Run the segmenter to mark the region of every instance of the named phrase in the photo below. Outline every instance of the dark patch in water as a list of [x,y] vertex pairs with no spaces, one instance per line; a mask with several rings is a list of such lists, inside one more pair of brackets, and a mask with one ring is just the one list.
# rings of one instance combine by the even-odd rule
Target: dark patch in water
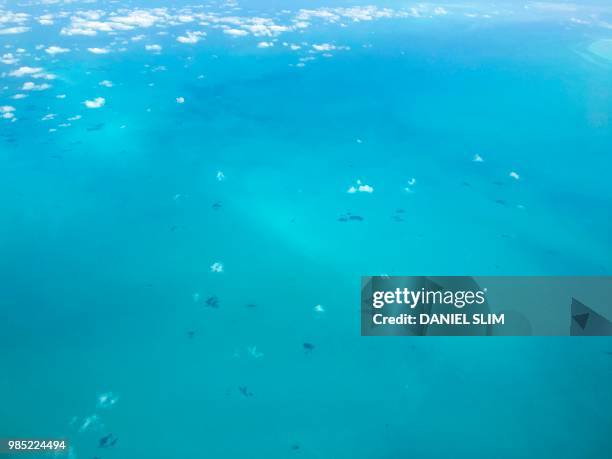
[[306,342],[303,343],[303,348],[308,352],[310,352],[314,350],[315,346],[313,344]]
[[105,125],[105,123],[98,123],[98,124],[91,126],[87,128],[87,131],[91,131],[89,132],[101,130]]
[[341,222],[354,221],[362,221],[365,219],[364,218],[358,215],[354,215],[349,212],[346,213],[339,216],[337,220]]
[[223,207],[222,206],[221,202],[217,201],[214,204],[213,202],[212,208],[216,210],[218,210]]
[[187,334],[189,339],[193,339],[195,335],[196,332],[192,330],[188,331]]
[[213,308],[218,308],[219,306],[219,301],[218,297],[213,295],[213,296],[208,297],[205,302],[206,306]]
[[495,203],[505,206],[507,203],[508,202],[502,199],[498,199],[494,201],[496,202]]
[[117,437],[113,437],[113,433],[109,433],[109,434],[99,439],[99,447],[102,448],[106,448],[111,447],[115,445],[117,441]]
[[250,391],[249,390],[247,386],[240,386],[239,389],[240,393],[245,397],[252,397],[254,394]]

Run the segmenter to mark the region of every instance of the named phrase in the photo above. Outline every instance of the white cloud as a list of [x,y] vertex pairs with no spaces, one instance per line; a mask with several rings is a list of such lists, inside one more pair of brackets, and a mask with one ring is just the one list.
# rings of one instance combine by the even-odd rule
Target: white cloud
[[33,67],[23,66],[19,68],[10,72],[9,73],[10,76],[19,77],[35,74],[41,72],[43,69],[39,67]]
[[211,272],[218,273],[219,273],[223,272],[224,268],[222,263],[218,262],[214,262],[210,267]]
[[156,44],[151,44],[153,45],[145,45],[145,50],[149,51],[158,52],[162,50],[162,48],[160,45]]
[[350,194],[353,194],[358,192],[369,193],[373,193],[374,189],[371,185],[362,184],[361,180],[357,180],[356,185],[357,186],[352,186],[346,191]]
[[15,34],[24,33],[30,30],[30,27],[18,26],[17,27],[13,27],[2,29],[0,29],[0,35],[4,35]]
[[408,186],[404,188],[404,192],[405,191],[409,193],[413,193],[415,191],[410,187],[414,187],[412,186],[416,185],[416,179],[414,178],[412,178],[407,181]]
[[245,36],[249,34],[248,33],[246,30],[239,29],[235,29],[231,28],[229,29],[225,29],[223,32],[228,35],[237,37],[241,36]]
[[314,50],[322,52],[324,51],[328,51],[335,50],[336,46],[332,44],[326,43],[322,43],[324,44],[313,44],[312,47]]
[[50,73],[40,72],[41,73],[31,74],[32,78],[41,79],[53,80],[57,77],[55,75]]
[[108,80],[103,80],[99,82],[99,85],[105,87],[109,88],[113,87],[113,85],[112,81]]
[[183,104],[185,101],[184,97],[178,97],[177,96],[176,101],[178,104]]
[[184,23],[189,23],[194,21],[195,20],[193,16],[189,15],[179,15],[177,19],[181,22]]
[[258,48],[267,48],[275,46],[273,42],[268,42],[262,41],[264,42],[259,42],[257,45]]
[[68,28],[62,28],[60,33],[62,34],[60,35],[72,36],[77,35],[90,36],[94,36],[97,34],[96,30],[85,28],[74,27],[70,27]]
[[181,36],[177,37],[177,41],[184,44],[194,44],[200,41],[201,37],[206,35],[206,33],[205,32],[197,31],[195,32],[187,31],[185,35],[186,36]]
[[483,162],[484,160],[479,154],[475,154],[472,160],[474,162]]
[[98,398],[98,405],[97,403],[98,408],[106,409],[110,408],[117,403],[118,399],[118,397],[111,392],[101,394]]
[[14,95],[10,98],[16,100],[23,99],[27,97],[29,97],[25,94],[19,93]]
[[51,14],[47,14],[39,17],[38,20],[39,24],[44,25],[52,25],[54,24],[53,17]]
[[519,174],[513,171],[509,173],[509,176],[514,179],[517,180],[521,179],[520,178]]
[[64,48],[57,46],[51,46],[45,49],[46,54],[47,53],[51,55],[52,55],[69,52],[70,50],[66,48]]
[[11,53],[7,53],[3,54],[0,60],[0,62],[5,63],[3,64],[11,65],[16,64],[19,60]]
[[2,118],[9,119],[14,117],[15,107],[6,105],[4,106],[0,106],[0,113],[2,116]]
[[68,121],[75,121],[80,119],[83,117],[80,115],[76,115],[74,116],[70,117],[69,116]]
[[107,54],[111,51],[107,48],[103,48],[91,47],[92,48],[87,48],[89,52],[93,53],[94,54]]
[[99,108],[105,105],[105,99],[101,97],[97,97],[92,100],[88,100],[84,101],[84,105],[88,108],[93,109]]
[[52,86],[46,83],[38,84],[38,85],[32,82],[25,82],[22,87],[21,89],[27,91],[40,91],[48,89]]

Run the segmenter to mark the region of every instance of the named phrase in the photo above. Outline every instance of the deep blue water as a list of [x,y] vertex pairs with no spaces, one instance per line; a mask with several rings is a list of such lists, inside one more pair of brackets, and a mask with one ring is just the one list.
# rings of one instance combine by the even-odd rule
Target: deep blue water
[[[356,22],[345,16],[332,22],[311,18],[307,27],[269,36],[229,36],[209,21],[181,23],[173,6],[153,25],[106,33],[99,24],[95,35],[61,34],[79,10],[101,10],[100,23],[152,3],[21,5],[4,2],[1,29],[29,26],[28,32],[0,34],[3,59],[0,107],[13,114],[0,122],[0,437],[67,437],[72,443],[72,457],[343,458],[472,457],[607,458],[612,447],[612,343],[609,338],[366,338],[359,335],[359,291],[361,275],[612,275],[612,128],[612,57],[589,53],[589,44],[612,38],[612,13],[603,1],[568,10],[558,5],[528,9],[511,1],[498,5],[445,6],[447,14],[434,14],[433,5],[416,17],[396,17]],[[293,2],[248,1],[242,9],[214,4],[203,9],[227,17],[266,17],[290,26],[300,5]],[[195,44],[176,42],[187,30],[208,32]],[[119,440],[113,448],[98,448],[99,438],[111,432]],[[346,193],[359,180],[374,192]],[[9,73],[25,66],[42,70],[19,77]],[[42,91],[22,89],[27,81],[52,86]],[[90,110],[83,101],[104,97],[104,105]],[[386,2],[397,13],[413,6],[400,2]],[[51,13],[53,25],[39,25],[35,18]],[[347,212],[363,217],[361,221],[338,221]],[[109,54],[92,54],[88,47],[108,48]],[[151,43],[163,47],[159,53],[144,50]],[[49,45],[70,50],[49,55]],[[27,13],[18,21],[6,11]],[[212,272],[213,263],[222,263],[223,272]],[[100,395],[117,402],[99,404]],[[326,53],[313,46],[335,46]]]

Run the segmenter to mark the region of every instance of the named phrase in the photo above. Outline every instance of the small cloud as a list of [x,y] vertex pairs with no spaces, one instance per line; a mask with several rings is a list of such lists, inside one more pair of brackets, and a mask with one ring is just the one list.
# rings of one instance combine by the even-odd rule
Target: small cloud
[[313,44],[312,47],[315,51],[324,52],[331,51],[336,49],[336,46],[332,44],[326,43],[322,43],[324,44]]
[[513,171],[509,173],[509,176],[514,179],[517,180],[521,179],[520,178],[519,174]]
[[15,64],[20,60],[11,53],[6,53],[4,54],[3,54],[0,60],[0,62],[5,63],[3,64],[11,65]]
[[4,119],[9,119],[13,120],[14,118],[15,107],[11,106],[0,106],[0,117]]
[[50,113],[41,118],[41,121],[45,121],[52,120],[56,117],[56,114]]
[[186,36],[181,36],[177,37],[177,41],[180,43],[187,44],[195,44],[200,41],[201,37],[205,36],[207,34],[204,32],[197,31],[195,32],[187,31],[185,35]]
[[274,43],[272,42],[261,41],[263,42],[259,42],[257,45],[258,48],[269,48],[274,46]]
[[118,397],[116,396],[111,392],[101,394],[98,398],[98,402],[97,404],[98,408],[108,409],[109,408],[116,404],[118,400]]
[[352,186],[346,191],[350,194],[353,194],[358,192],[369,193],[373,193],[374,189],[372,186],[366,184],[362,184],[361,180],[357,180],[356,185],[357,186]]
[[15,34],[24,33],[30,30],[30,27],[18,26],[16,27],[7,28],[3,29],[0,29],[0,35],[4,35]]
[[57,46],[51,46],[47,48],[46,47],[45,52],[51,55],[59,54],[68,52],[71,50],[70,49]]
[[101,55],[102,54],[106,54],[110,53],[110,50],[108,48],[104,48],[90,47],[92,48],[87,48],[89,52],[94,53],[92,54],[97,54]]
[[159,52],[163,49],[162,48],[160,45],[156,44],[153,44],[151,45],[145,45],[145,50],[155,52]]
[[185,102],[185,98],[183,97],[177,97],[176,99],[176,103],[181,104],[183,104]]
[[80,119],[83,117],[80,115],[76,115],[74,116],[70,117],[69,116],[68,121],[75,121]]
[[17,69],[10,72],[9,71],[9,76],[17,77],[21,77],[26,75],[30,75],[40,73],[43,69],[39,67],[34,67],[22,66]]
[[54,24],[53,17],[51,14],[47,14],[40,16],[38,19],[39,24],[44,25],[52,25]]
[[99,108],[105,105],[105,99],[101,97],[98,97],[92,100],[88,100],[84,101],[84,105],[88,108],[93,109]]
[[21,89],[25,91],[40,91],[48,89],[52,86],[46,83],[40,84],[36,84],[32,82],[27,82],[23,84]]
[[64,99],[66,98],[66,94],[58,94],[60,95],[56,95],[56,98],[60,99]]
[[408,186],[404,188],[404,192],[405,191],[409,193],[413,193],[414,191],[411,187],[415,186],[416,184],[416,180],[414,177],[410,179],[407,181]]
[[314,307],[314,311],[318,313],[322,313],[326,311],[325,310],[323,306],[319,304]]
[[27,95],[22,93],[19,93],[12,96],[11,95],[11,99],[17,100],[27,98],[25,97],[29,97]]
[[225,180],[225,176],[223,172],[222,171],[218,171],[216,175],[217,180],[219,181],[223,181]]
[[474,162],[483,162],[484,160],[479,154],[475,154],[472,160]]
[[231,29],[225,29],[223,32],[228,35],[236,37],[239,37],[248,35],[248,32],[245,30],[239,29],[235,29],[229,28]]
[[255,359],[258,359],[264,356],[264,354],[258,351],[257,347],[255,346],[251,346],[247,347],[247,352],[249,355],[250,356]]
[[83,422],[79,428],[79,432],[84,432],[88,430],[97,430],[101,428],[101,424],[100,420],[98,416],[94,414],[85,418]]
[[99,85],[105,87],[109,88],[113,87],[113,85],[112,81],[108,80],[103,80],[99,82]]
[[222,263],[218,262],[214,262],[210,267],[211,272],[218,273],[219,273],[223,272],[224,268]]

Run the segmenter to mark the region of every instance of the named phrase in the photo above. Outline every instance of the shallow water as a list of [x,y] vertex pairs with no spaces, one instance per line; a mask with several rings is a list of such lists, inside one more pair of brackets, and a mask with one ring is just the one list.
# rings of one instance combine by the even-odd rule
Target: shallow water
[[[69,20],[56,14],[94,8],[86,4],[22,7],[30,16],[25,33],[0,35],[0,42],[19,62],[4,64],[1,105],[14,106],[14,119],[0,119],[0,274],[0,361],[0,437],[65,436],[73,443],[73,457],[265,457],[269,458],[526,457],[605,457],[612,446],[611,339],[545,338],[367,338],[359,336],[359,276],[386,273],[400,275],[612,275],[611,101],[610,66],[577,50],[610,38],[610,11],[595,2],[578,10],[500,6],[446,7],[446,15],[429,8],[414,16],[355,21],[310,18],[308,27],[271,36],[232,37],[212,26],[158,20],[155,25],[94,35],[61,35]],[[269,16],[280,24],[292,24],[296,4],[250,1],[240,11],[228,6],[207,6],[221,16]],[[9,76],[21,66],[42,67],[56,79]],[[201,28],[208,35],[192,45],[176,42],[176,37]],[[111,432],[119,439],[116,447],[99,449],[98,438]],[[101,395],[110,392],[118,399],[112,406],[97,407]],[[33,18],[45,13],[54,15],[54,25],[39,26]],[[42,91],[23,91],[26,81],[52,86]],[[104,106],[89,110],[82,102],[103,96]],[[346,193],[359,180],[374,192]],[[87,47],[108,47],[109,54],[88,53]],[[44,50],[52,45],[71,50],[53,55]],[[145,51],[145,44],[160,44],[162,52]],[[348,211],[363,220],[339,221]],[[101,11],[117,10],[119,5],[101,3]],[[214,262],[223,265],[223,272],[211,272]],[[212,296],[219,300],[216,308],[205,303]],[[388,2],[395,12],[408,7]],[[324,43],[336,47],[317,52]]]

